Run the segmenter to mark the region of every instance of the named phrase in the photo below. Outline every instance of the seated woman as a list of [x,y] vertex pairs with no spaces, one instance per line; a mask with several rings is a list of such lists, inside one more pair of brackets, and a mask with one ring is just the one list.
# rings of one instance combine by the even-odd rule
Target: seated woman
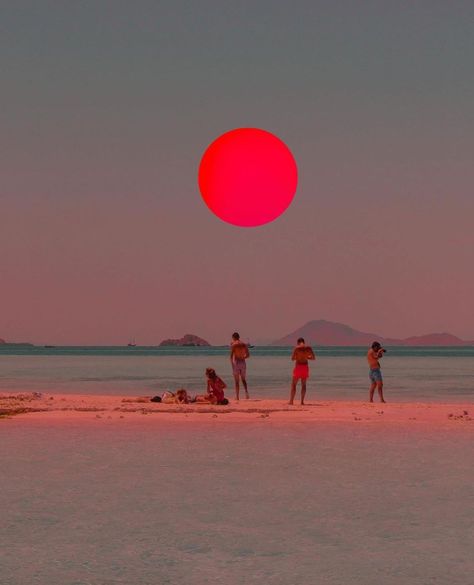
[[205,373],[207,378],[207,391],[206,395],[201,395],[196,397],[196,402],[203,402],[220,405],[224,405],[228,404],[228,400],[224,397],[224,389],[227,387],[224,381],[216,374],[215,370],[211,368],[207,368]]

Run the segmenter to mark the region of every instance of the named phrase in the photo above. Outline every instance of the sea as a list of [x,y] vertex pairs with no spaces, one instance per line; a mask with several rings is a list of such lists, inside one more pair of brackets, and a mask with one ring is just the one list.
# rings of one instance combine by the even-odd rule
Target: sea
[[[192,393],[201,392],[205,389],[205,369],[212,366],[231,389],[233,384],[228,347],[124,347],[62,346],[52,347],[0,345],[0,392],[32,391],[46,393],[69,393],[99,395],[155,395],[167,390],[186,388]],[[461,402],[474,398],[474,347],[389,347],[382,361],[386,399],[399,402]],[[317,360],[311,364],[311,372],[308,384],[308,397],[329,400],[364,400],[369,386],[365,347],[319,347],[315,346]],[[251,349],[251,355],[247,363],[247,375],[251,397],[256,398],[286,398],[291,380],[292,364],[290,359],[292,347],[257,346]]]

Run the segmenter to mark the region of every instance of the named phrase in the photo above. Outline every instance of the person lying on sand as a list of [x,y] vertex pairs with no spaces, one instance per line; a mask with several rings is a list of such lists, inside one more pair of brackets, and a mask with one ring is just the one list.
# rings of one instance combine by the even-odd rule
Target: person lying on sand
[[173,404],[176,402],[176,398],[175,393],[174,393],[170,391],[166,391],[162,393],[161,398],[161,402],[165,404]]
[[290,395],[289,405],[293,405],[298,380],[301,380],[301,405],[304,405],[304,400],[306,393],[306,381],[309,376],[309,369],[308,360],[315,360],[315,355],[311,347],[306,345],[304,338],[299,338],[297,341],[297,346],[294,348],[291,359],[296,362],[293,372],[293,374]]
[[177,404],[187,404],[191,402],[192,400],[188,393],[186,389],[182,388],[176,391],[175,400]]
[[181,388],[174,393],[170,391],[166,391],[162,394],[161,398],[161,402],[165,404],[187,404],[193,401],[192,400],[188,393],[185,389]]
[[205,395],[196,396],[196,402],[205,402],[218,405],[224,405],[228,404],[228,400],[225,398],[224,389],[227,387],[224,381],[216,374],[215,370],[211,368],[207,368],[205,373],[207,380],[207,387]]

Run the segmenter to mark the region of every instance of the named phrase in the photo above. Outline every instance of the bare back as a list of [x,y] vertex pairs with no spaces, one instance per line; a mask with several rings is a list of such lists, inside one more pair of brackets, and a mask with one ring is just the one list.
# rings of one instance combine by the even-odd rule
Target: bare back
[[231,348],[231,360],[244,360],[248,358],[250,354],[248,348],[246,344],[240,341],[236,342],[233,342]]

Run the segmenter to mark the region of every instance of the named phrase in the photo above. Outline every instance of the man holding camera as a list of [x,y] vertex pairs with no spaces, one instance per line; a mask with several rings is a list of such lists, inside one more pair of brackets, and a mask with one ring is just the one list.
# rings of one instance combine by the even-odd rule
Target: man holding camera
[[386,403],[383,394],[383,381],[381,367],[379,361],[383,356],[386,351],[379,342],[375,341],[372,344],[367,354],[367,358],[369,366],[369,378],[371,382],[369,392],[369,401],[373,403],[375,388],[377,388],[381,403]]

